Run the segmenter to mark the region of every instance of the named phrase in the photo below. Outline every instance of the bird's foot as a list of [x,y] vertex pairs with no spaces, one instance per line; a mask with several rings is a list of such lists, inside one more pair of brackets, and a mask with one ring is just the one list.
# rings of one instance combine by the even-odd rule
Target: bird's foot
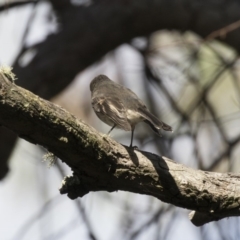
[[137,150],[139,148],[136,146],[131,146],[131,145],[128,147],[134,150]]
[[111,136],[108,134],[102,134],[102,137],[105,139]]

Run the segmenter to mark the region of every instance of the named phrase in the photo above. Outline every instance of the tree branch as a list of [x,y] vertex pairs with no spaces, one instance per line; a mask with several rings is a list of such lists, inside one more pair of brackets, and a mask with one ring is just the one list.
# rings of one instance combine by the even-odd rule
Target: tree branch
[[[36,54],[28,65],[23,68],[19,62],[19,58],[14,65],[14,71],[18,76],[18,84],[23,87],[46,99],[50,99],[64,89],[74,78],[78,73],[97,61],[107,53],[122,44],[130,41],[135,37],[146,36],[155,31],[163,29],[175,29],[183,32],[190,30],[205,38],[211,39],[220,36],[220,40],[234,47],[238,51],[240,51],[239,38],[240,40],[240,30],[236,24],[239,19],[240,5],[238,0],[220,1],[208,0],[210,1],[186,0],[173,1],[155,0],[144,0],[140,1],[136,0],[127,1],[123,0],[98,0],[87,6],[74,6],[67,0],[58,1],[54,0],[50,0],[57,14],[60,27],[58,32],[48,36],[45,41],[29,48],[24,48],[19,57],[33,49],[36,50]],[[11,152],[11,148],[5,149],[1,157],[7,158]],[[7,4],[7,8],[15,6],[19,3]],[[13,144],[16,141],[13,135],[10,140]],[[27,1],[23,3],[35,3],[39,1]],[[217,30],[221,29],[221,35]],[[0,139],[1,146],[3,141]],[[3,139],[7,138],[2,135]]]
[[[16,85],[10,81],[2,74],[0,74],[0,123],[18,134],[19,136],[32,143],[42,145],[57,156],[73,170],[73,176],[65,178],[61,189],[61,193],[67,193],[70,198],[81,197],[91,191],[109,191],[109,192],[121,190],[150,195],[168,203],[184,208],[191,209],[200,213],[207,221],[201,221],[201,224],[227,217],[240,215],[240,174],[205,172],[188,168],[165,157],[161,157],[151,153],[129,148],[118,143],[108,137],[101,134],[91,127],[62,108],[52,103],[42,99],[28,91]],[[198,223],[192,217],[192,222],[196,225],[201,225]]]
[[25,0],[27,1],[23,1],[7,2],[5,3],[0,5],[0,12],[3,11],[5,11],[15,7],[23,6],[27,4],[33,4],[39,2],[39,0],[34,0],[36,1],[32,0],[29,1]]

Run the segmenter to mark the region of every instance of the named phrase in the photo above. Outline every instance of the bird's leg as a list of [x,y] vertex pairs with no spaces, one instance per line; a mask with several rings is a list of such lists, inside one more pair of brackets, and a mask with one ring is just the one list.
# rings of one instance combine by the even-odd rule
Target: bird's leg
[[116,126],[115,123],[112,128],[111,128],[107,134],[109,136],[111,132]]
[[132,127],[131,140],[130,148],[132,148],[132,145],[134,132],[135,127]]

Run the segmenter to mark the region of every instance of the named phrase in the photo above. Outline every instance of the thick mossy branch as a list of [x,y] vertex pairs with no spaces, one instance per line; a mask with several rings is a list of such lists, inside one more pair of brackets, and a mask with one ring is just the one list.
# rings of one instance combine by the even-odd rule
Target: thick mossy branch
[[[165,202],[173,204],[180,207],[194,210],[196,213],[192,215],[192,222],[196,225],[201,225],[207,222],[217,220],[226,217],[240,215],[240,174],[233,174],[227,173],[223,174],[193,170],[164,157],[160,157],[154,154],[128,148],[101,134],[62,108],[50,102],[44,100],[24,89],[19,87],[10,81],[2,74],[0,74],[0,124],[12,130],[21,137],[33,143],[42,145],[71,167],[74,173],[72,177],[66,178],[61,189],[61,193],[67,193],[70,198],[74,198],[83,196],[91,191],[101,191],[99,190],[112,191],[123,190],[141,194],[145,194],[153,196]],[[198,213],[201,213],[201,221],[198,220]]]

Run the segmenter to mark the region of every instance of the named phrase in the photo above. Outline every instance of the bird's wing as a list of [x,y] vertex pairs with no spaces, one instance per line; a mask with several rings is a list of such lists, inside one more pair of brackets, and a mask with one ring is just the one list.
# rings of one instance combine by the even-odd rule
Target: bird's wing
[[143,118],[145,118],[144,122],[148,123],[153,130],[158,133],[159,130],[162,129],[166,131],[172,131],[172,127],[161,121],[148,111],[148,110],[149,109],[145,108],[142,107],[138,109],[139,112]]
[[101,96],[103,97],[96,97],[92,99],[92,105],[94,110],[98,116],[101,120],[108,124],[111,122],[115,124],[117,128],[123,129],[127,131],[131,131],[131,125],[130,125],[126,116],[126,111],[121,101],[118,99],[111,97],[112,98]]

